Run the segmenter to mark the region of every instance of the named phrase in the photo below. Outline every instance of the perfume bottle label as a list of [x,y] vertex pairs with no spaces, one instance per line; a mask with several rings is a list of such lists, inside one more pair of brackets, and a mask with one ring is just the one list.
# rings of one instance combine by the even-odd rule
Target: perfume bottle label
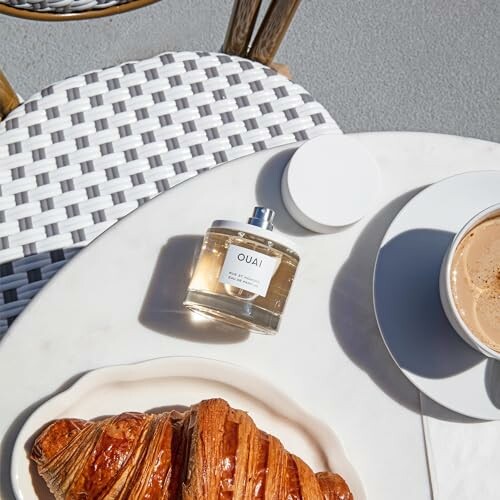
[[219,282],[225,284],[233,286],[256,294],[265,297],[267,293],[271,279],[276,271],[280,260],[276,257],[268,256],[253,250],[235,245],[230,245],[227,252],[219,277]]

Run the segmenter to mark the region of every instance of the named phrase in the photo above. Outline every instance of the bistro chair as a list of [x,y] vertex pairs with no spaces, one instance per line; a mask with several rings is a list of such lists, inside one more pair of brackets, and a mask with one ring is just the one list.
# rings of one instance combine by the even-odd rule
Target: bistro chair
[[72,256],[120,219],[155,196],[186,180],[228,161],[269,148],[308,139],[324,133],[340,133],[339,128],[326,110],[305,89],[269,67],[299,3],[291,0],[276,0],[272,2],[255,37],[250,41],[261,1],[235,0],[222,53],[202,52],[168,52],[140,61],[133,61],[71,77],[48,86],[21,103],[7,80],[0,76],[0,192],[0,334],[4,332],[37,292]]
[[122,13],[148,5],[159,0],[0,0],[0,13],[22,18],[41,21],[53,21],[80,20],[106,16]]

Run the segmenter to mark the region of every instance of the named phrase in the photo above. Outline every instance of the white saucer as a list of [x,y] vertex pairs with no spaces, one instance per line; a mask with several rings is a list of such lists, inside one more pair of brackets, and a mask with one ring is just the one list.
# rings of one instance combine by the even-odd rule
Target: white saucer
[[398,366],[413,384],[425,394],[440,404],[461,414],[487,420],[500,420],[500,363],[488,359],[471,348],[456,334],[447,320],[441,306],[439,295],[439,272],[442,258],[455,233],[475,214],[500,201],[500,171],[477,171],[450,177],[427,188],[414,197],[398,214],[387,231],[378,254],[374,276],[374,305],[380,330],[387,347]]

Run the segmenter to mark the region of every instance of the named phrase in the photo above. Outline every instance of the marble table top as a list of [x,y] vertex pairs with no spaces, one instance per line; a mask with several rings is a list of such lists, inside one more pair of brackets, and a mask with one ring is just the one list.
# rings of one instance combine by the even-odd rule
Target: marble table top
[[[376,157],[382,169],[383,191],[376,212],[355,225],[331,235],[314,235],[295,224],[287,215],[279,197],[280,174],[297,145],[277,148],[237,160],[181,185],[150,202],[116,225],[82,252],[56,276],[21,315],[0,344],[0,485],[0,498],[12,498],[8,482],[10,454],[17,432],[32,409],[84,372],[97,367],[173,355],[209,357],[238,363],[263,375],[333,427],[342,440],[348,457],[362,478],[369,498],[418,500],[431,497],[419,394],[400,372],[382,343],[373,313],[371,290],[373,265],[381,238],[396,213],[421,187],[452,174],[498,162],[500,145],[450,136],[409,133],[354,134]],[[294,239],[302,250],[301,266],[278,335],[272,337],[231,332],[212,323],[194,323],[181,306],[194,251],[207,227],[216,218],[244,220],[255,203],[277,209],[276,230]]]

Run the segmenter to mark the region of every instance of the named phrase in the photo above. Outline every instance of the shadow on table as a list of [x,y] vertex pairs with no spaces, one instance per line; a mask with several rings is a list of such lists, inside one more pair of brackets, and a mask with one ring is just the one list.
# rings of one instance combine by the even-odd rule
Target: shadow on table
[[488,395],[491,401],[495,407],[500,408],[500,361],[489,359],[487,363],[485,375],[485,384]]
[[377,299],[378,318],[386,341],[402,368],[416,375],[429,379],[440,379],[455,375],[483,361],[484,357],[466,344],[456,333],[444,314],[439,295],[439,274],[442,260],[454,236],[452,232],[424,229],[414,229],[400,234],[384,245],[380,252],[376,273],[375,292]]
[[[20,413],[9,427],[1,440],[0,453],[0,498],[3,500],[16,500],[11,480],[11,463],[13,450],[17,436],[26,421],[30,416],[39,406],[59,393],[67,389],[75,383],[84,373],[80,373],[71,377],[68,381],[61,385],[57,390],[34,403]],[[42,479],[34,471],[33,465],[29,464],[33,479],[33,485],[38,497],[42,500],[48,500],[53,498]],[[25,446],[28,455],[31,448],[30,445],[34,438],[33,436]]]
[[160,333],[194,342],[220,344],[241,342],[250,336],[248,332],[205,318],[190,312],[182,305],[184,300],[193,269],[202,241],[202,237],[194,235],[182,235],[170,238],[160,251],[140,313],[139,320],[145,327]]
[[[385,245],[380,255],[379,268],[384,267],[384,279],[377,285],[384,289],[378,289],[379,309],[388,309],[391,313],[384,316],[384,331],[390,342],[392,351],[398,351],[398,359],[403,359],[404,369],[429,377],[445,377],[463,370],[481,361],[482,357],[463,343],[451,329],[442,310],[439,298],[437,275],[442,257],[453,235],[445,232],[425,230],[415,230],[404,234]],[[333,329],[339,343],[350,359],[363,369],[384,392],[401,404],[417,413],[421,412],[418,394],[411,382],[402,373],[390,355],[379,332],[373,307],[372,292],[372,277],[377,253],[383,238],[394,217],[409,200],[417,193],[419,189],[408,192],[394,200],[377,213],[360,235],[354,246],[348,259],[337,274],[331,293],[330,312]],[[453,362],[443,362],[454,357],[453,353],[448,352],[421,350],[424,343],[442,345],[440,335],[445,336],[445,345],[457,351]],[[418,319],[419,335],[411,335],[412,339],[421,341],[408,346],[408,334],[400,343],[402,328],[411,328]],[[476,421],[448,411],[445,418],[452,421],[471,422]],[[421,276],[429,270],[434,273],[434,280],[422,280]],[[443,418],[441,413],[435,418]]]
[[258,204],[274,210],[276,214],[274,225],[276,229],[283,233],[296,236],[305,236],[313,234],[297,224],[288,213],[282,202],[281,189],[281,178],[284,170],[288,162],[296,151],[296,146],[291,148],[277,153],[265,163],[258,176],[256,183],[256,196]]

